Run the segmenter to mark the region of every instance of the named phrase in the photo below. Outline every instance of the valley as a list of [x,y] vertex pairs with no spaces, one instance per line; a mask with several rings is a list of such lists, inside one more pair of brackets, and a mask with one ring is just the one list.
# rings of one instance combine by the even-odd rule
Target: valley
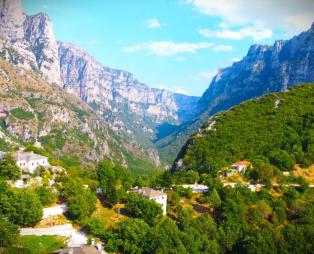
[[[270,24],[251,17],[255,5],[262,9],[270,3],[251,3],[251,8],[245,17],[236,15],[250,3],[191,1],[171,1],[163,3],[123,3],[97,1],[88,3],[88,12],[84,1],[41,1],[0,0],[0,254],[44,254],[48,253],[71,254],[81,253],[154,254],[189,254],[210,253],[217,254],[314,253],[314,23],[305,30],[303,22],[309,18],[301,2],[292,8],[289,2],[277,9],[278,13],[289,8],[282,18],[268,17],[281,22]],[[201,81],[208,83],[201,96],[186,95],[186,88],[196,92]],[[144,17],[145,9],[151,15],[158,12],[161,5],[164,20]],[[214,74],[200,69],[217,65],[226,66]],[[243,59],[233,57],[247,47],[249,41],[251,45]],[[140,81],[144,77],[153,80],[164,79],[168,84]],[[141,79],[123,68],[111,68],[115,65],[134,69]],[[298,23],[292,34],[283,21],[290,25]],[[81,29],[78,36],[70,28],[73,24]],[[313,4],[304,2],[310,11]],[[272,1],[270,11],[278,5]],[[195,30],[191,35],[188,30],[193,26]],[[232,9],[232,18],[226,16]],[[98,40],[90,35],[96,32]],[[63,38],[76,38],[69,42]],[[298,14],[303,9],[304,18]],[[203,27],[211,25],[211,30]],[[277,40],[281,36],[286,40]]]

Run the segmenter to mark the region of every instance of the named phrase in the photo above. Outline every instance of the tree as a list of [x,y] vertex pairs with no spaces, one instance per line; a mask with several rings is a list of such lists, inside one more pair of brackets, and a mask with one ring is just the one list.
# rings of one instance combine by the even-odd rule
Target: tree
[[288,170],[292,170],[294,166],[295,162],[293,158],[286,152],[288,151],[282,150],[277,149],[272,151],[269,154],[269,159],[271,163],[272,164],[276,166],[281,170],[283,171]]
[[5,219],[4,218],[1,214],[0,217],[0,247],[4,247],[11,246],[16,242],[19,235],[19,231],[18,226]]
[[41,220],[43,214],[42,207],[40,200],[36,193],[32,190],[28,189],[19,190],[14,190],[11,200],[10,199],[11,204],[10,211],[8,214],[9,219],[13,222],[19,225],[26,226],[33,226]]
[[182,241],[183,234],[179,230],[177,226],[174,221],[166,217],[166,218],[161,221],[154,227],[149,232],[147,236],[148,241],[147,246],[147,253],[164,253],[173,254],[182,253],[180,254],[188,253]]
[[96,200],[96,196],[93,192],[92,194],[88,188],[84,192],[79,195],[76,195],[72,197],[68,200],[68,204],[67,211],[70,217],[74,220],[78,221],[82,221],[91,215],[95,209]]
[[214,208],[217,208],[221,206],[221,200],[219,195],[216,189],[213,189],[209,194],[208,198],[211,204]]
[[57,194],[50,188],[45,187],[41,186],[36,189],[36,192],[39,197],[40,201],[43,206],[46,206],[51,204],[56,200],[57,196]]
[[125,196],[126,192],[132,185],[132,178],[128,170],[120,165],[113,165],[110,161],[104,160],[97,165],[96,171],[98,179],[105,200],[109,206],[113,206],[118,202]]
[[15,161],[13,157],[9,154],[7,154],[1,159],[0,160],[0,178],[2,178],[8,180],[16,180],[20,179],[21,175],[21,171],[19,167],[17,166]]
[[133,193],[129,193],[128,198],[127,196],[125,207],[128,212],[134,216],[134,217],[143,219],[145,222],[151,225],[155,223],[158,218],[162,216],[162,211],[161,206],[154,201],[146,199],[146,198],[140,195]]
[[126,253],[135,254],[148,253],[145,251],[147,238],[147,234],[149,230],[149,225],[140,219],[126,219],[119,223],[117,227],[114,231],[106,246],[106,250],[112,252]]

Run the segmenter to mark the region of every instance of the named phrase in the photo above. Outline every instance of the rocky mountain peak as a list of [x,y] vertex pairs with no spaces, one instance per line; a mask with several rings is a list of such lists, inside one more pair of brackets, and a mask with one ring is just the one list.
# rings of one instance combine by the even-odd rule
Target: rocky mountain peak
[[23,24],[25,19],[25,15],[23,12],[20,0],[0,0],[0,32],[1,36],[14,41],[18,39],[22,39],[24,36]]

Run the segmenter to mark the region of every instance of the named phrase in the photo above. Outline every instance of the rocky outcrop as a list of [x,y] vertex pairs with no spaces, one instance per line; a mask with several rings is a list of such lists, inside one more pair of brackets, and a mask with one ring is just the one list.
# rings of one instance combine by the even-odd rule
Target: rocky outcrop
[[293,86],[300,83],[314,82],[314,23],[311,28],[307,31],[286,41],[281,40],[275,42],[273,46],[257,45],[251,46],[246,56],[240,61],[235,63],[230,67],[220,70],[213,79],[209,87],[199,101],[199,107],[202,111],[207,110],[209,115],[231,107],[245,100],[263,95],[270,92],[284,91]]
[[0,0],[0,56],[10,62],[20,67],[35,71],[51,84],[56,84],[62,87],[58,57],[58,50],[56,40],[53,33],[52,24],[47,15],[42,13],[32,16],[28,16],[24,14],[19,0]]

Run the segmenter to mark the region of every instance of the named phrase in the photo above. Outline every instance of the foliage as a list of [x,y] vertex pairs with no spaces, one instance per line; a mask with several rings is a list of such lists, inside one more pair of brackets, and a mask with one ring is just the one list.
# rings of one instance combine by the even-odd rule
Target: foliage
[[26,121],[30,120],[34,118],[34,114],[32,112],[24,110],[23,108],[15,108],[10,111],[10,112],[13,116],[19,119],[26,120]]
[[9,153],[2,158],[0,160],[0,178],[2,178],[8,180],[16,180],[20,179],[21,175],[21,171],[19,167],[17,166],[15,160]]
[[67,214],[68,214],[70,218],[78,222],[81,222],[88,218],[93,212],[95,209],[96,199],[96,195],[88,186],[84,185],[80,178],[67,178],[65,183],[63,184],[62,195],[68,202],[67,210]]
[[22,190],[14,190],[10,206],[10,210],[8,214],[9,219],[15,223],[24,226],[33,226],[41,220],[43,212],[41,203],[39,198],[33,190],[27,189]]
[[[311,84],[295,87],[286,93],[270,94],[256,100],[247,101],[223,113],[216,115],[212,121],[216,120],[212,130],[207,130],[205,125],[201,132],[201,134],[197,133],[192,136],[182,151],[180,157],[183,157],[183,164],[186,169],[195,169],[200,172],[205,172],[209,169],[216,171],[237,161],[246,159],[253,161],[262,156],[268,160],[272,165],[282,170],[291,170],[296,162],[304,164],[309,164],[314,163],[314,138],[314,86]],[[275,107],[276,99],[281,101],[279,107]]]
[[154,224],[161,216],[162,215],[162,211],[161,206],[154,201],[153,200],[149,200],[142,196],[134,193],[129,193],[129,194],[126,199],[126,202],[125,207],[128,212],[135,217],[143,219],[146,223],[150,224]]
[[112,252],[128,253],[133,254],[137,254],[144,253],[149,227],[147,223],[140,219],[126,219],[119,224],[116,230],[114,230],[113,235],[109,236],[108,243],[106,246],[106,250]]
[[53,252],[62,248],[65,246],[65,239],[61,237],[55,236],[50,236],[46,235],[48,236],[21,236],[21,237],[18,243],[21,248],[28,250],[32,254],[38,254],[53,253]]
[[18,227],[18,226],[9,221],[7,221],[0,213],[0,247],[12,246],[17,240],[19,232]]
[[100,181],[100,186],[102,190],[102,193],[105,199],[106,203],[110,206],[112,206],[118,202],[126,195],[126,191],[132,186],[133,179],[129,171],[120,165],[113,165],[109,160],[103,160],[97,165],[96,172],[99,183]]
[[50,205],[55,201],[57,197],[57,193],[52,190],[51,188],[41,186],[36,189],[36,192],[39,198],[42,205],[42,206],[46,206]]

